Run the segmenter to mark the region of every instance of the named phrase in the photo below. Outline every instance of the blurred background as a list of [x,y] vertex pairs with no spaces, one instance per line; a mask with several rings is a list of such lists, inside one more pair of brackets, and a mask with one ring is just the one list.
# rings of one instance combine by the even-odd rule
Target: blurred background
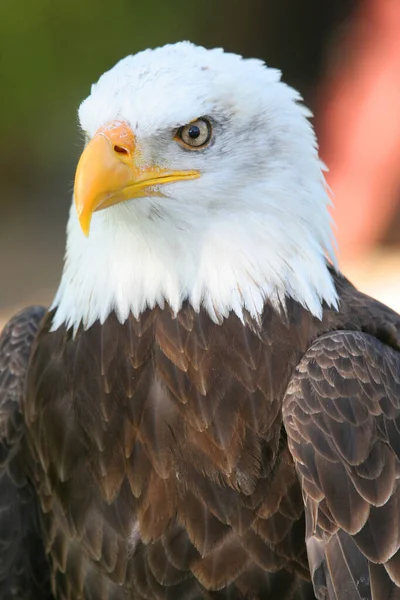
[[335,217],[341,269],[362,289],[400,310],[400,0],[236,0],[146,0],[115,0],[108,2],[73,0],[58,2],[51,0],[0,0],[0,327],[14,310],[33,302],[50,303],[61,273],[66,224],[76,163],[83,145],[76,124],[76,112],[81,100],[88,95],[91,83],[120,58],[144,48],[185,39],[210,47],[220,46],[248,57],[262,57],[268,65],[281,68],[285,81],[298,88],[315,115],[314,123],[319,139],[322,158],[330,168],[328,181],[335,194]]

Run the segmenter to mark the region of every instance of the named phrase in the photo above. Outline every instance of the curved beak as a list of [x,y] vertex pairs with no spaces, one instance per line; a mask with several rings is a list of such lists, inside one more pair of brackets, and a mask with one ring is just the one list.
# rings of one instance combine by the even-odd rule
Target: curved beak
[[82,230],[85,235],[89,234],[91,220],[94,212],[134,198],[156,195],[162,195],[153,187],[165,183],[194,179],[200,176],[199,171],[172,171],[154,166],[143,166],[143,162],[136,144],[135,136],[127,123],[115,121],[110,123],[99,129],[83,151],[77,167],[74,186],[75,205]]

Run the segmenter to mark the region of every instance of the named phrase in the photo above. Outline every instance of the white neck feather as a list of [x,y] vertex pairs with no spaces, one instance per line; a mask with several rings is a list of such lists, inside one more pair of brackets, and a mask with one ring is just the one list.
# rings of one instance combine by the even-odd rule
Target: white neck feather
[[[56,309],[52,329],[56,329],[63,324],[76,330],[81,323],[88,329],[97,319],[102,323],[113,310],[122,324],[131,312],[136,318],[147,308],[168,303],[174,312],[178,311],[186,298],[196,310],[204,306],[212,319],[219,323],[232,311],[242,318],[243,308],[256,318],[261,315],[266,298],[280,311],[288,295],[298,301],[317,317],[321,318],[323,301],[333,306],[337,306],[337,295],[325,260],[324,247],[330,249],[329,232],[329,220],[325,206],[317,216],[313,227],[305,220],[293,218],[283,219],[279,199],[273,205],[267,203],[268,210],[244,210],[233,214],[216,212],[215,219],[188,218],[180,213],[180,209],[160,215],[157,211],[150,217],[146,199],[116,206],[94,215],[90,236],[85,238],[79,226],[73,206],[70,214],[65,266],[60,285],[51,309]],[[325,239],[320,239],[321,229]]]

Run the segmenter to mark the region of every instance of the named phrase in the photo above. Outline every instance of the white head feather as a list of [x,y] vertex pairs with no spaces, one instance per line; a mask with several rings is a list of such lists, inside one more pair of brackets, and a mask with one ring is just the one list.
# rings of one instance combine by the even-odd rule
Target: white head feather
[[[103,322],[113,310],[122,323],[132,313],[137,316],[148,307],[168,303],[177,312],[186,298],[197,309],[205,307],[213,320],[219,321],[233,311],[241,318],[244,308],[255,318],[261,314],[266,298],[279,309],[288,295],[298,301],[317,317],[322,315],[322,301],[334,306],[337,302],[336,292],[326,264],[325,253],[335,263],[328,207],[330,202],[317,151],[316,139],[308,118],[310,114],[296,91],[280,81],[280,72],[266,67],[260,60],[246,60],[218,49],[210,50],[184,42],[128,56],[101,77],[79,109],[80,125],[89,138],[108,121],[119,120],[130,123],[142,155],[149,164],[174,170],[198,170],[202,174],[198,179],[162,185],[163,197],[140,198],[116,205],[94,214],[88,239],[82,232],[73,205],[68,224],[66,258],[62,279],[52,307],[56,308],[53,330],[63,324],[77,328],[81,321],[86,329],[98,319]],[[202,151],[186,151],[173,139],[177,128],[205,115],[213,123],[213,142]]]

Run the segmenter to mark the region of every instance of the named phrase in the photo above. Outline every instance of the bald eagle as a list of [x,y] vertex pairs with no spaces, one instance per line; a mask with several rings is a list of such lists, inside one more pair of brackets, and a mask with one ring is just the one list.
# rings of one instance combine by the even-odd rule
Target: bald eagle
[[257,61],[183,42],[128,56],[101,77],[79,108],[79,120],[87,142],[78,164],[68,228],[65,262],[59,287],[51,308],[31,307],[11,318],[0,339],[0,595],[3,600],[247,600],[394,600],[400,598],[400,317],[382,304],[358,292],[339,272],[334,259],[328,196],[314,133],[298,92],[280,81],[280,73]]

